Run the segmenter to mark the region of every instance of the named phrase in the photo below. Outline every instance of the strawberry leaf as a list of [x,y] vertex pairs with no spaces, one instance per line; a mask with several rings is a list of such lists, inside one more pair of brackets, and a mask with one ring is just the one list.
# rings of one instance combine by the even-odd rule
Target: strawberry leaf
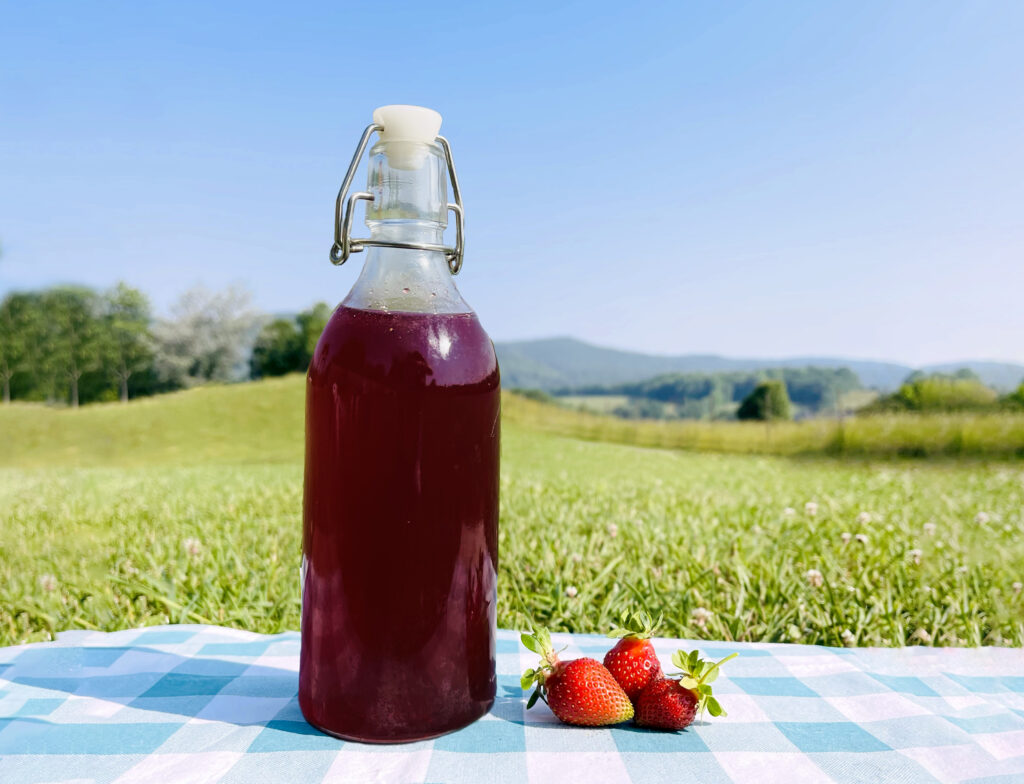
[[521,686],[524,691],[529,689],[534,683],[536,679],[536,671],[533,669],[527,669],[521,677]]
[[526,708],[529,709],[535,705],[537,701],[540,696],[540,690],[538,689],[532,693],[527,703]]
[[682,651],[677,649],[672,655],[671,660],[674,665],[682,670],[686,668],[686,660]]
[[521,634],[521,643],[529,650],[540,655],[543,652],[539,641],[535,636],[527,634]]
[[681,680],[681,685],[685,688],[692,690],[698,686],[698,682],[690,676],[684,676]]
[[708,711],[713,717],[717,717],[725,715],[718,701],[713,697],[708,697],[707,699],[706,706]]

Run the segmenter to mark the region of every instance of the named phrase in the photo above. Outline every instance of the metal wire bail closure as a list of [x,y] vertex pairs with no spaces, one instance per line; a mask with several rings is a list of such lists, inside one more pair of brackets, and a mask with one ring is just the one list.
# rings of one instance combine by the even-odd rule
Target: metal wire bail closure
[[380,124],[369,124],[363,132],[336,199],[334,241],[330,253],[330,259],[333,264],[339,266],[345,263],[351,254],[363,251],[368,246],[383,246],[410,249],[417,249],[444,252],[452,276],[458,274],[463,265],[464,251],[464,211],[454,163],[449,142],[445,137],[438,135],[436,140],[444,150],[452,191],[455,203],[447,203],[447,210],[455,214],[456,239],[454,248],[442,245],[394,242],[367,238],[352,239],[351,230],[355,203],[360,200],[374,201],[373,194],[364,191],[347,194],[372,134],[384,130]]

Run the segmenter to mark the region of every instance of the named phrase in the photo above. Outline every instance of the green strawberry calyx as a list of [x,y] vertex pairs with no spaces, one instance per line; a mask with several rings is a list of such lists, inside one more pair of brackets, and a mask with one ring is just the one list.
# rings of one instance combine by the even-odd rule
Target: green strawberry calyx
[[546,689],[546,681],[553,668],[559,663],[557,652],[554,650],[549,631],[541,626],[530,633],[522,633],[521,638],[522,644],[529,650],[541,656],[540,662],[537,668],[527,669],[521,677],[521,688],[526,691],[535,686],[537,687],[527,702],[527,709],[532,708],[540,698],[547,704]]
[[606,636],[610,638],[619,638],[648,639],[654,634],[663,621],[663,616],[659,615],[657,619],[653,621],[650,614],[645,610],[634,611],[624,610],[620,617],[621,626],[612,629]]
[[698,708],[702,717],[705,710],[712,716],[716,717],[728,715],[713,695],[711,683],[719,676],[721,665],[738,656],[738,653],[733,653],[717,662],[708,661],[700,658],[698,649],[688,653],[678,649],[672,656],[672,663],[682,671],[671,675],[678,677],[682,686],[695,692],[698,698]]

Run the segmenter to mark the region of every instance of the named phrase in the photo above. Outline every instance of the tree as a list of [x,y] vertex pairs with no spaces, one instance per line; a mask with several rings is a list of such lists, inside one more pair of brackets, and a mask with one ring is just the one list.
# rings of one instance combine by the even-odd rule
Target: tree
[[24,367],[29,357],[30,350],[28,325],[31,315],[29,296],[21,294],[10,294],[0,304],[0,382],[3,386],[3,403],[9,403],[11,399],[11,381]]
[[148,299],[143,293],[120,282],[116,287],[105,295],[104,329],[105,333],[105,351],[107,363],[119,384],[121,402],[127,402],[129,398],[129,380],[133,374],[148,367],[153,359],[153,341],[149,329],[151,319]]
[[300,313],[296,318],[302,341],[302,358],[298,370],[307,371],[318,341],[326,325],[332,314],[331,308],[325,302],[318,302],[309,309]]
[[52,355],[56,365],[67,378],[70,389],[70,403],[73,408],[79,407],[79,381],[84,373],[98,368],[101,362],[102,334],[100,326],[100,300],[93,291],[83,287],[66,286],[54,288],[43,293],[42,301],[45,318],[53,328]]
[[272,376],[278,376],[293,372],[299,369],[303,361],[304,351],[304,341],[301,332],[292,321],[279,318],[264,325],[255,344],[250,362],[251,377],[255,379]]
[[176,386],[190,386],[207,381],[231,381],[244,374],[244,359],[249,347],[256,314],[251,306],[249,293],[237,287],[232,287],[220,292],[211,292],[202,287],[196,287],[185,292],[172,308],[171,318],[158,322],[154,330],[157,347],[156,357],[157,371],[165,383]]
[[780,420],[788,420],[792,418],[790,401],[784,382],[777,380],[769,380],[759,383],[749,395],[742,402],[737,413],[738,418],[742,420],[759,420],[763,421]]

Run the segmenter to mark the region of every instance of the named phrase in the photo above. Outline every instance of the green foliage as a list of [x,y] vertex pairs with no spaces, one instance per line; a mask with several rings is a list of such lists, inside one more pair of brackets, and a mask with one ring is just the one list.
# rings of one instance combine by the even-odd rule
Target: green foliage
[[[703,454],[582,441],[538,431],[523,409],[573,416],[573,412],[509,396],[504,399],[498,617],[501,627],[605,634],[628,609],[664,616],[659,634],[696,639],[874,645],[930,644],[945,645],[1024,645],[1024,596],[1012,586],[1024,578],[1024,493],[1019,464],[837,461]],[[0,409],[0,499],[0,644],[44,639],[65,628],[117,629],[172,622],[212,622],[266,633],[298,628],[302,487],[303,378],[296,376],[251,384],[200,388],[131,403],[91,406],[75,412],[21,404]],[[751,436],[798,423],[751,427],[738,423],[670,423]],[[826,577],[820,588],[807,580],[812,568]],[[842,533],[863,534],[866,541],[844,541]],[[637,429],[638,423],[610,420],[617,427]],[[818,503],[814,516],[804,511],[807,500]],[[909,420],[917,428],[929,418]]]
[[574,389],[555,390],[559,396],[586,395],[628,396],[628,402],[616,407],[612,413],[626,419],[713,419],[742,401],[764,380],[778,380],[784,383],[791,400],[808,412],[836,411],[843,395],[861,387],[857,375],[847,368],[806,367],[802,368],[773,368],[756,372],[729,371],[713,373],[667,374],[639,382],[611,386],[593,385]]
[[793,419],[790,402],[784,382],[777,380],[769,380],[760,383],[742,402],[737,413],[737,418],[741,420],[757,420],[764,421],[787,420]]
[[39,292],[17,292],[7,295],[0,304],[0,381],[5,385],[5,399],[61,401],[76,407],[79,402],[89,402],[128,399],[130,391],[158,391],[153,372],[153,352],[148,301],[142,293],[122,283],[102,295],[84,286],[59,286]]
[[296,325],[293,321],[278,318],[264,325],[255,343],[250,361],[251,375],[254,379],[284,375],[296,371],[301,367],[304,354],[303,338]]
[[250,363],[250,376],[255,379],[283,375],[294,372],[306,372],[318,341],[331,314],[330,306],[321,302],[297,315],[294,320],[278,318],[270,322],[263,327],[254,347]]
[[862,413],[899,412],[929,413],[995,410],[998,402],[998,394],[981,383],[972,371],[964,369],[953,375],[939,374],[926,375],[921,373],[912,374],[898,391],[862,409]]

